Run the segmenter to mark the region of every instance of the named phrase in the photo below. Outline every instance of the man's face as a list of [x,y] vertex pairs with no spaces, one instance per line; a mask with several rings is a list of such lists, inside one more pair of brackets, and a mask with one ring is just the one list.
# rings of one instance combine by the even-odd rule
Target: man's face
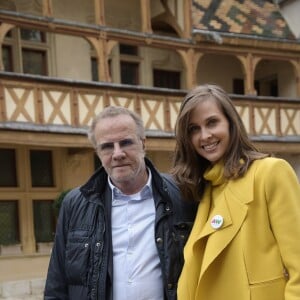
[[101,161],[103,166],[114,184],[116,186],[124,193],[130,193],[140,189],[145,183],[146,169],[144,159],[145,154],[144,149],[144,140],[138,137],[136,124],[132,118],[128,115],[119,115],[117,116],[104,118],[98,122],[95,128],[95,137],[97,145],[97,153]]

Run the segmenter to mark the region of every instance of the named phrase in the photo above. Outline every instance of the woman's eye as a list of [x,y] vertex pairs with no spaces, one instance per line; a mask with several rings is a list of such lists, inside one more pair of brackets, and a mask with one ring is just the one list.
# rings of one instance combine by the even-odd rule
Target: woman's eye
[[188,133],[193,133],[199,130],[199,127],[197,126],[190,126],[188,129]]
[[213,126],[218,123],[218,120],[216,119],[212,119],[208,121],[207,124],[209,126]]

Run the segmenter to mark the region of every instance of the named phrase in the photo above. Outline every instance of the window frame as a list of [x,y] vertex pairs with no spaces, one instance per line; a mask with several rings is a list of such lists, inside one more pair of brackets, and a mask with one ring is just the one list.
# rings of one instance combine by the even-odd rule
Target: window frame
[[[13,56],[13,50],[11,45],[3,44],[2,48],[2,59],[1,57],[3,64],[3,68],[4,70],[9,72],[13,72],[14,61]],[[4,59],[3,55],[4,51],[3,51],[4,49],[8,49],[9,57],[8,56],[9,62],[9,67],[7,70],[5,67]]]
[[[51,34],[45,31],[40,31],[44,37],[44,42],[30,40],[26,40],[22,39],[21,34],[21,29],[35,30],[30,28],[26,28],[14,27],[7,33],[4,39],[2,47],[11,47],[12,61],[12,72],[21,73],[25,74],[23,67],[23,50],[29,50],[34,51],[43,52],[45,57],[42,68],[45,70],[45,74],[42,76],[50,76],[52,72],[51,71]],[[40,73],[36,75],[41,75]]]
[[[160,68],[155,67],[155,68],[152,69],[153,83],[153,87],[161,88],[178,89],[178,90],[181,89],[182,76],[182,72],[179,70],[175,70]],[[176,75],[179,77],[178,79],[178,83],[180,85],[176,88],[177,87],[169,87],[159,86],[155,85],[155,72],[157,72],[164,73],[166,76],[168,72],[170,77],[171,74]],[[172,82],[174,80],[173,78]]]
[[[62,163],[62,153],[61,149],[53,148],[49,147],[45,148],[32,146],[24,146],[26,145],[14,146],[11,145],[7,146],[1,145],[0,148],[5,149],[14,149],[16,154],[15,161],[18,187],[0,187],[0,201],[17,201],[18,205],[18,218],[19,230],[18,234],[20,240],[20,244],[15,245],[17,252],[19,251],[21,255],[30,255],[34,253],[44,253],[40,251],[41,243],[37,243],[35,239],[33,201],[39,200],[44,201],[55,200],[57,196],[62,190],[62,175],[60,171],[60,167]],[[46,150],[52,152],[53,177],[54,187],[32,187],[31,185],[30,152],[32,150]],[[4,253],[3,256],[9,254],[10,253]],[[0,252],[0,257],[3,255]]]
[[[141,63],[140,50],[138,46],[129,45],[125,44],[119,44],[118,50],[120,59],[119,63],[120,73],[120,82],[121,84],[140,85],[141,83]],[[126,83],[122,81],[122,64],[124,67],[124,64],[136,65],[135,76],[134,80],[135,82],[134,84]],[[121,50],[122,46],[131,48],[135,50],[133,54],[125,53],[121,53]]]

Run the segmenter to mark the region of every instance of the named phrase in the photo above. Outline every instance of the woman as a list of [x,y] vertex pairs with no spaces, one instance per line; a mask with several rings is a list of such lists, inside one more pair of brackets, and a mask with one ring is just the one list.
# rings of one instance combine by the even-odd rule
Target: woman
[[215,85],[202,85],[190,91],[182,104],[176,124],[176,145],[173,173],[185,198],[200,202],[196,219],[184,251],[185,262],[178,285],[178,300],[269,300],[300,300],[300,186],[295,172],[285,160],[270,157],[266,154],[260,152],[251,144],[243,124],[233,104],[223,89]]

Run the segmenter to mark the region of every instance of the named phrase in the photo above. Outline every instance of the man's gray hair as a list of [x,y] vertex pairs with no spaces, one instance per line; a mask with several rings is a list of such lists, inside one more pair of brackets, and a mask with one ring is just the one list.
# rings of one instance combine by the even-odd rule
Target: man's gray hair
[[97,115],[95,117],[92,121],[91,125],[88,131],[88,137],[96,149],[97,143],[95,137],[95,129],[98,122],[105,118],[114,117],[121,115],[127,115],[131,117],[134,121],[136,125],[137,129],[137,134],[139,138],[144,139],[145,139],[145,131],[143,122],[141,118],[138,114],[133,111],[132,111],[127,108],[119,106],[110,106],[106,107]]

